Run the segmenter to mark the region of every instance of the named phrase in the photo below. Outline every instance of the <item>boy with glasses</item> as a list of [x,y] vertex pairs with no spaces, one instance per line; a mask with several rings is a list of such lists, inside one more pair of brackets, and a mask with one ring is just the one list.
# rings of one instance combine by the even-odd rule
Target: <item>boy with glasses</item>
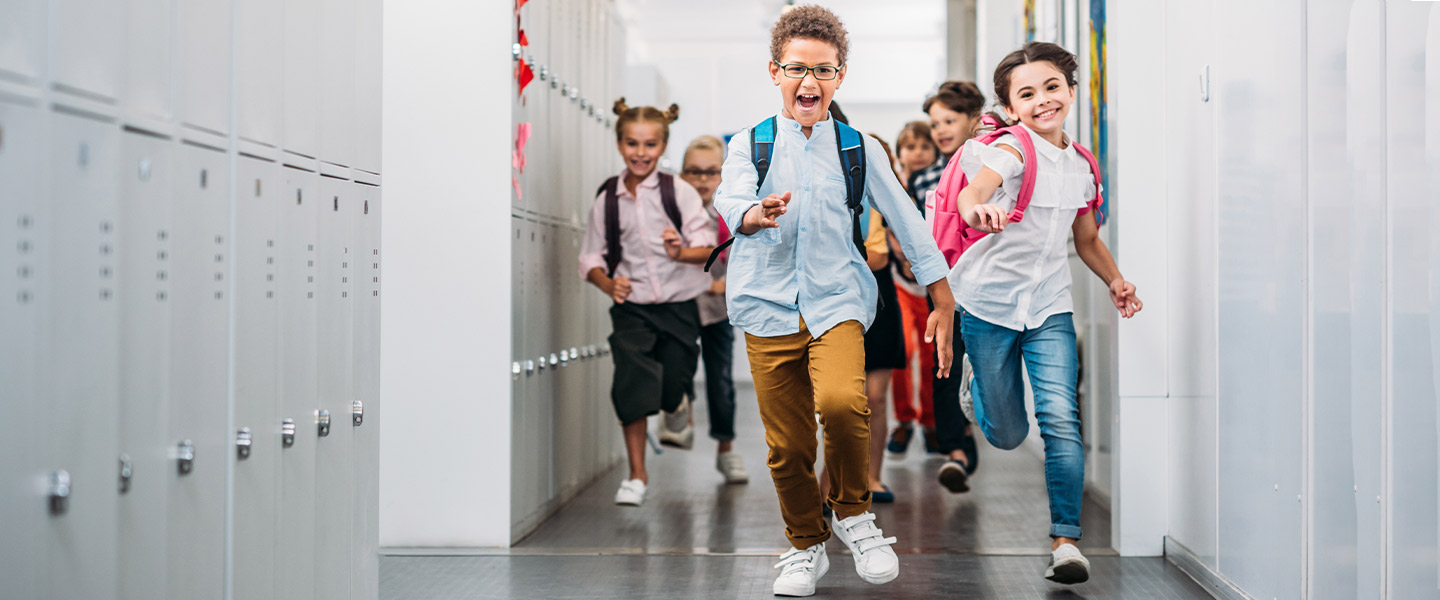
[[[735,236],[727,277],[727,301],[731,322],[743,329],[769,452],[768,461],[792,549],[781,555],[775,595],[810,596],[829,566],[823,543],[835,533],[851,551],[858,575],[876,585],[898,577],[899,560],[875,522],[867,479],[870,435],[865,379],[864,335],[876,312],[877,284],[855,240],[859,218],[852,208],[852,182],[863,176],[863,197],[887,219],[915,270],[936,303],[925,332],[941,351],[939,371],[949,374],[954,301],[945,279],[948,269],[923,220],[892,171],[879,140],[860,135],[863,163],[842,168],[842,150],[851,162],[855,149],[841,146],[842,129],[827,115],[831,100],[844,78],[848,42],[845,28],[833,13],[816,5],[789,8],[773,26],[769,72],[782,97],[782,111],[772,119],[732,137],[715,206]],[[825,434],[825,458],[830,480],[828,498],[822,498],[815,474],[817,411]],[[773,132],[768,161],[752,158],[752,134]],[[822,518],[822,502],[834,511],[832,524]]]

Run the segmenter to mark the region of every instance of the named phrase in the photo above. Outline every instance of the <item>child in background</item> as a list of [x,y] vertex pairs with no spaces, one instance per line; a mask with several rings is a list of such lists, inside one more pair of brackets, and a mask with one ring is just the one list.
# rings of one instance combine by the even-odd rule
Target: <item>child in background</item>
[[643,503],[648,483],[645,461],[647,417],[663,410],[676,411],[694,375],[699,354],[700,319],[694,299],[710,287],[710,280],[701,267],[715,244],[714,232],[695,188],[657,169],[668,142],[669,126],[678,116],[678,106],[672,104],[666,113],[651,107],[629,108],[621,97],[615,104],[617,147],[625,163],[625,171],[603,183],[592,208],[579,259],[579,274],[616,302],[609,310],[614,330],[609,339],[615,364],[611,399],[622,426],[629,463],[629,476],[616,492],[615,504],[637,506]]
[[[746,333],[746,343],[769,452],[769,463],[791,548],[781,556],[774,592],[778,595],[810,596],[829,566],[824,544],[834,532],[851,552],[858,575],[868,583],[886,583],[899,575],[899,561],[869,510],[872,496],[866,486],[871,431],[865,391],[863,333],[872,320],[877,301],[876,282],[857,244],[849,172],[840,166],[857,152],[844,148],[840,140],[852,132],[828,117],[828,105],[845,77],[848,40],[843,24],[831,11],[812,5],[788,8],[772,28],[770,77],[781,93],[782,111],[761,124],[775,135],[763,183],[752,159],[752,137],[759,126],[733,136],[723,169],[723,184],[715,205],[735,236],[727,278],[727,302],[732,322]],[[919,213],[914,210],[900,183],[891,177],[883,149],[874,141],[858,135],[865,159],[856,172],[869,171],[862,193],[889,221],[936,305],[926,330],[943,350],[938,369],[948,375],[953,299],[943,277],[947,266]],[[817,411],[825,434],[825,459],[831,483],[828,497],[822,498],[815,475]],[[833,523],[821,517],[824,502],[834,510]]]
[[[710,436],[717,441],[716,468],[730,484],[748,483],[748,477],[742,457],[733,451],[736,405],[732,370],[734,330],[729,320],[724,299],[727,251],[710,268],[711,286],[696,299],[699,308],[701,328],[701,353],[706,375],[706,399],[710,423]],[[724,155],[724,143],[712,136],[701,136],[692,141],[685,151],[682,163],[681,178],[693,186],[701,198],[712,228],[717,230],[717,242],[722,243],[731,236],[712,204],[719,184]],[[693,411],[689,417],[693,425]]]
[[[1024,126],[988,145],[970,140],[959,158],[968,183],[957,198],[957,208],[968,225],[990,234],[977,240],[959,258],[949,276],[959,306],[962,335],[969,356],[962,363],[961,406],[995,446],[1009,450],[1021,445],[1029,430],[1021,367],[1022,361],[1032,384],[1035,412],[1045,449],[1045,474],[1050,507],[1052,558],[1044,578],[1069,585],[1089,580],[1089,564],[1076,545],[1082,534],[1080,519],[1084,478],[1084,460],[1076,395],[1078,368],[1067,238],[1061,226],[1071,228],[1075,250],[1085,264],[1108,285],[1112,301],[1125,319],[1142,309],[1134,285],[1124,279],[1097,231],[1098,189],[1089,161],[1077,151],[1062,128],[1075,99],[1077,61],[1068,51],[1051,43],[1030,43],[1001,60],[995,72],[995,92],[1008,118]],[[1024,173],[1035,170],[1034,190],[1022,220],[1011,222]],[[1027,164],[1019,134],[1033,142],[1035,164]]]
[[[895,461],[903,458],[914,435],[914,424],[918,420],[923,430],[927,453],[936,454],[940,453],[933,410],[933,389],[934,347],[923,341],[923,330],[929,310],[925,289],[916,281],[902,252],[896,251],[892,259],[891,276],[896,285],[898,306],[901,316],[906,354],[903,367],[894,370],[892,376],[893,404],[897,425],[890,433],[886,447]],[[902,182],[908,182],[909,176],[937,163],[941,153],[932,138],[929,125],[921,121],[912,121],[904,127],[897,138],[898,158],[898,175]],[[909,367],[918,361],[918,398],[912,391],[916,372]]]

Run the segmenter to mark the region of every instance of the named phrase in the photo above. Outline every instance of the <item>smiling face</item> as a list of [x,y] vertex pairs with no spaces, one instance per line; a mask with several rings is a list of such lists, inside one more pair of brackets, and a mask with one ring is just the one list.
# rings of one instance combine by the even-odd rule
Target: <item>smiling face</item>
[[773,83],[781,88],[783,103],[783,115],[800,123],[807,131],[818,122],[828,117],[829,106],[835,92],[843,81],[846,70],[844,66],[839,64],[838,50],[830,43],[808,38],[796,38],[788,41],[779,63],[784,64],[797,64],[814,67],[823,65],[840,68],[839,72],[834,79],[826,81],[816,79],[812,70],[802,79],[789,78],[774,61],[769,64],[769,70]]
[[620,153],[630,174],[637,179],[643,179],[653,172],[667,147],[663,137],[663,125],[643,120],[637,120],[626,125],[617,144]]
[[931,135],[942,154],[949,156],[953,155],[965,141],[970,138],[979,119],[978,115],[974,116],[952,110],[940,102],[933,103],[928,112],[931,119]]
[[1051,61],[1037,61],[1019,65],[1011,72],[1009,92],[1004,108],[1010,120],[1019,120],[1034,132],[1056,144],[1062,137],[1064,123],[1075,100],[1075,88],[1067,84],[1066,76]]

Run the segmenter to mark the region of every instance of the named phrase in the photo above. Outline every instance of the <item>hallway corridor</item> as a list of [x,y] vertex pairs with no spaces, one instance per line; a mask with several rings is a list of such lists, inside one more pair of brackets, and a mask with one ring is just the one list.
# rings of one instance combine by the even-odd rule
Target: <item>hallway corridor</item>
[[[625,469],[618,463],[513,548],[464,551],[390,549],[381,559],[382,600],[488,598],[770,598],[775,557],[784,550],[783,526],[764,458],[766,451],[752,387],[739,387],[736,449],[745,457],[752,481],[747,485],[725,485],[713,466],[714,441],[708,439],[703,400],[696,408],[696,447],[688,452],[669,448],[648,458],[652,484],[645,504],[638,508],[615,506],[612,497]],[[899,540],[894,547],[901,558],[901,577],[888,585],[874,586],[861,582],[838,540],[827,545],[833,565],[816,592],[822,598],[973,598],[996,599],[1072,598],[1156,600],[1210,598],[1185,574],[1161,558],[1119,558],[1111,548],[1109,512],[1087,496],[1082,520],[1087,534],[1080,545],[1093,564],[1091,582],[1069,588],[1042,580],[1047,558],[1047,509],[1041,461],[1028,446],[1006,453],[982,443],[981,463],[969,494],[950,495],[933,478],[942,461],[924,456],[918,438],[903,461],[886,461],[884,480],[897,494],[897,503],[873,505],[882,529]]]

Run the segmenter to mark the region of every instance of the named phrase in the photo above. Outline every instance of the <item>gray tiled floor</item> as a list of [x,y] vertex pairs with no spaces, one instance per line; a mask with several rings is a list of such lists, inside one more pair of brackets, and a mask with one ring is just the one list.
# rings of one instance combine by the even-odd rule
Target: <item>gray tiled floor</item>
[[[737,449],[744,455],[753,480],[746,486],[726,486],[713,468],[714,443],[705,437],[703,403],[696,415],[701,433],[692,452],[667,449],[662,456],[650,455],[651,487],[644,507],[624,508],[613,505],[613,492],[625,473],[617,467],[586,489],[513,549],[475,552],[476,556],[385,556],[381,562],[381,599],[662,597],[769,598],[775,557],[787,546],[773,488],[764,465],[765,449],[752,388],[740,389]],[[874,505],[880,527],[899,539],[895,547],[902,556],[902,576],[884,587],[860,582],[839,542],[829,544],[833,568],[821,584],[820,597],[991,598],[1210,598],[1192,580],[1160,559],[1117,559],[1110,548],[1108,512],[1087,498],[1082,521],[1087,534],[1081,544],[1094,565],[1090,583],[1066,588],[1041,579],[1048,555],[1048,512],[1041,460],[1027,448],[1005,453],[985,446],[972,493],[952,496],[934,482],[938,461],[924,456],[918,439],[904,461],[887,461],[884,478],[898,496],[894,505]]]

